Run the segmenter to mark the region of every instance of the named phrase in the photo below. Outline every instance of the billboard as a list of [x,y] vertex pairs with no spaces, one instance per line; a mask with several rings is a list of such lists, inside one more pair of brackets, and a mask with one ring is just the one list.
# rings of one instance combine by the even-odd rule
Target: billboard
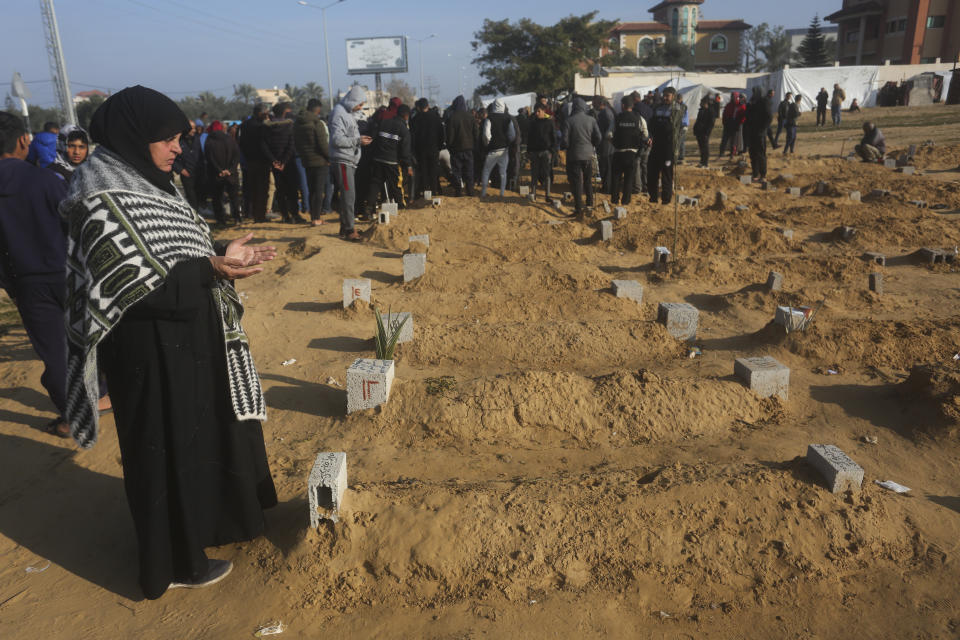
[[351,38],[346,40],[347,66],[348,74],[404,73],[408,71],[406,36],[390,36],[388,37],[362,38]]

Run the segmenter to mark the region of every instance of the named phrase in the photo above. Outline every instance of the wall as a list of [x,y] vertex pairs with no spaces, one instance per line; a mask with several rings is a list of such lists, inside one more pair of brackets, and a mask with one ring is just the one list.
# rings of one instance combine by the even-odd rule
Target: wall
[[[739,63],[739,53],[741,32],[734,30],[728,31],[698,31],[695,49],[695,61],[697,67],[736,67]],[[727,39],[727,51],[722,53],[710,51],[710,40],[717,35],[724,35]]]

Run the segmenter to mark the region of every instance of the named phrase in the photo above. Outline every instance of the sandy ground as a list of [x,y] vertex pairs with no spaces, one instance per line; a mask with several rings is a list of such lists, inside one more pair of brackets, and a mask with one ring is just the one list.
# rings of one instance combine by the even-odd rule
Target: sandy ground
[[[334,223],[318,229],[272,224],[253,226],[258,241],[275,243],[282,255],[259,277],[239,283],[248,310],[245,319],[271,411],[264,433],[281,504],[268,513],[268,533],[259,539],[210,551],[236,564],[226,582],[206,590],[170,592],[155,602],[141,600],[135,576],[135,540],[124,497],[116,436],[108,416],[98,446],[84,452],[33,429],[49,419],[52,408],[39,383],[41,368],[14,313],[0,317],[0,638],[247,638],[262,625],[283,621],[285,638],[542,638],[954,638],[959,636],[960,410],[960,280],[958,265],[917,265],[908,256],[919,248],[960,245],[960,108],[873,109],[895,154],[912,143],[936,142],[918,150],[916,177],[837,158],[857,137],[860,117],[836,130],[801,128],[796,159],[770,151],[771,191],[739,184],[735,164],[714,171],[681,166],[677,181],[701,206],[680,208],[676,263],[667,274],[650,270],[654,245],[674,246],[674,209],[636,201],[607,243],[595,235],[603,207],[582,223],[508,193],[507,199],[444,199],[441,207],[407,210],[360,246],[339,241]],[[372,357],[373,314],[369,308],[341,309],[341,282],[352,277],[371,278],[376,306],[414,313],[416,340],[399,348],[396,382],[388,405],[345,417],[344,373],[355,357]],[[318,451],[347,451],[350,482],[341,521],[309,531],[305,482]],[[835,443],[866,469],[862,492],[832,495],[803,459],[808,443]],[[792,368],[789,401],[757,398],[732,376],[733,360],[746,355],[770,355]],[[658,301],[690,302],[700,309],[697,359],[655,322]],[[817,305],[823,306],[809,330],[787,336],[768,326],[777,304]],[[420,280],[404,285],[400,258],[410,234],[430,234],[428,271]],[[866,250],[886,253],[883,295],[868,292]],[[642,305],[612,296],[610,280],[635,278],[645,287]],[[762,286],[770,269],[784,273],[784,290],[770,294]],[[873,483],[888,478],[913,488],[908,495],[894,495]],[[852,242],[837,241],[830,232],[841,223],[859,230]],[[906,203],[917,198],[947,209],[919,209]],[[718,188],[729,196],[725,207],[712,207]],[[825,196],[812,192],[818,179],[829,183]],[[802,187],[801,198],[785,194],[786,186]],[[875,187],[891,190],[887,197],[869,197]],[[860,204],[846,197],[854,189],[865,195]],[[777,228],[794,229],[791,242]]]

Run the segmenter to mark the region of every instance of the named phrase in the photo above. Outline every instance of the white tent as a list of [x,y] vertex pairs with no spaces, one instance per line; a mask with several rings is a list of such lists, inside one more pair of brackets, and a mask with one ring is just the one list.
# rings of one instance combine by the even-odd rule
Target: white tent
[[862,107],[876,106],[878,86],[878,66],[841,66],[839,67],[827,67],[787,69],[748,79],[748,95],[754,86],[759,86],[765,91],[771,89],[775,91],[775,100],[779,103],[785,96],[787,92],[802,96],[801,105],[805,111],[816,107],[815,99],[821,88],[826,88],[831,95],[835,83],[845,90],[846,98],[842,106],[845,110],[855,98]]
[[722,103],[725,104],[729,97],[728,93],[722,90],[696,83],[682,77],[676,77],[657,86],[645,86],[633,87],[613,93],[612,105],[616,112],[620,112],[620,101],[624,95],[629,95],[635,91],[643,96],[652,91],[662,91],[668,87],[673,87],[683,97],[683,101],[689,111],[695,115],[702,97],[712,94],[720,94],[723,99]]
[[505,105],[509,114],[514,115],[518,113],[520,108],[526,107],[532,111],[536,98],[536,93],[524,93],[519,94],[504,96],[489,97],[481,99],[485,107],[489,107],[495,99],[501,100]]

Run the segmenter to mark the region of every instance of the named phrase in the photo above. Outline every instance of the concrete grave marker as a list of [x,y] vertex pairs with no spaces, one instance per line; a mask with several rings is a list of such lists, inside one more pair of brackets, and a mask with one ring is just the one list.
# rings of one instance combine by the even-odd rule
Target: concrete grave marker
[[883,162],[885,168],[891,169],[895,169],[897,166],[897,162],[895,158],[885,158]]
[[399,212],[397,203],[393,202],[384,202],[381,206],[380,211],[389,213],[392,218],[398,217]]
[[625,298],[633,300],[638,303],[642,303],[643,292],[643,288],[639,282],[634,280],[612,280],[612,286],[615,296],[619,298]]
[[662,271],[666,269],[671,257],[671,253],[668,248],[662,246],[658,246],[654,248],[653,264],[656,271]]
[[823,477],[831,493],[838,493],[850,490],[860,490],[864,474],[864,470],[836,446],[827,444],[810,444],[808,448],[806,458],[808,463],[812,465]]
[[403,254],[403,274],[405,283],[416,279],[424,275],[426,266],[426,254],[422,253]]
[[851,191],[849,194],[849,199],[856,202],[861,202],[861,192],[859,191]]
[[749,210],[749,207],[745,205],[737,205],[734,209],[738,212],[744,212]]
[[413,243],[419,243],[427,247],[431,246],[430,245],[429,234],[420,234],[418,235],[413,235],[408,237],[408,242],[412,244]]
[[741,177],[740,175],[740,180],[741,184],[748,185],[752,184],[752,176],[746,175],[742,175]]
[[845,159],[849,162],[859,162],[860,160],[859,156],[853,155],[848,155]]
[[522,196],[526,196],[530,193],[530,189],[529,186],[520,186],[519,189],[519,195]]
[[878,272],[874,272],[869,274],[869,289],[879,294],[883,294],[883,274]]
[[526,197],[527,197],[528,201],[533,202],[535,202],[535,193],[528,193]]
[[782,274],[774,271],[770,271],[766,283],[766,287],[768,292],[780,291],[782,289],[783,279]]
[[810,311],[810,307],[800,307],[778,306],[775,313],[774,322],[784,327],[787,333],[803,329]]
[[724,207],[728,199],[727,193],[718,190],[715,195],[715,201],[714,205],[721,208]]
[[778,227],[777,232],[781,234],[787,241],[793,241],[794,232],[792,229],[782,228]]
[[412,313],[408,312],[398,312],[396,313],[387,313],[383,318],[388,340],[392,338],[395,328],[400,326],[399,336],[397,342],[398,344],[412,341],[414,338],[414,323]]
[[762,180],[760,184],[761,188],[763,191],[767,191],[771,190],[771,183],[766,180]]
[[910,144],[908,150],[907,154],[911,159],[916,153],[917,149],[917,145],[915,144]]
[[609,202],[607,201],[603,201],[602,203],[605,213],[609,215],[611,212],[611,206]]
[[746,386],[761,397],[777,396],[786,402],[788,395],[790,369],[769,356],[740,358],[735,359],[734,372],[735,376],[742,380]]
[[794,197],[799,197],[801,194],[801,189],[798,187],[790,187],[786,189],[787,194]]
[[661,302],[658,306],[657,321],[665,326],[668,333],[675,338],[683,340],[694,340],[697,331],[699,311],[693,306],[686,303],[679,303]]
[[343,302],[343,307],[347,308],[356,300],[361,300],[369,303],[371,298],[371,290],[372,288],[370,279],[345,279],[342,286]]
[[438,197],[434,197],[432,200],[432,207],[435,208],[439,208],[442,204],[442,198]]
[[553,202],[554,209],[560,211],[562,208],[562,204],[561,200],[557,199],[554,199]]
[[[321,452],[316,458],[308,480],[308,502],[310,510],[310,518],[311,528],[318,528],[321,519],[329,518],[334,522],[338,521],[339,512],[347,486],[347,464],[345,452]],[[324,510],[328,515],[321,516],[319,509]]]
[[432,191],[426,189],[423,193],[423,199],[427,201],[432,201],[433,196]]
[[912,200],[907,203],[915,206],[919,208],[928,208],[928,204],[926,201],[920,200]]
[[388,402],[395,372],[393,360],[357,359],[348,369],[346,378],[347,398],[347,414],[358,411],[375,407]]
[[387,211],[382,210],[378,212],[378,224],[389,224],[391,220],[391,214]]
[[823,181],[818,181],[815,187],[815,191],[816,195],[823,195],[827,193],[829,186],[827,182]]
[[835,239],[845,242],[851,242],[858,232],[855,228],[847,226],[839,226],[832,231],[832,234]]
[[613,229],[612,222],[608,220],[600,221],[600,235],[602,241],[609,241],[612,237],[613,233]]
[[884,254],[877,252],[871,252],[869,251],[864,253],[863,258],[880,266],[886,266],[886,258]]
[[902,174],[907,175],[914,175],[915,173],[916,168],[912,166],[903,166],[900,170]]
[[627,208],[619,206],[614,209],[614,215],[616,219],[621,220],[627,218]]

